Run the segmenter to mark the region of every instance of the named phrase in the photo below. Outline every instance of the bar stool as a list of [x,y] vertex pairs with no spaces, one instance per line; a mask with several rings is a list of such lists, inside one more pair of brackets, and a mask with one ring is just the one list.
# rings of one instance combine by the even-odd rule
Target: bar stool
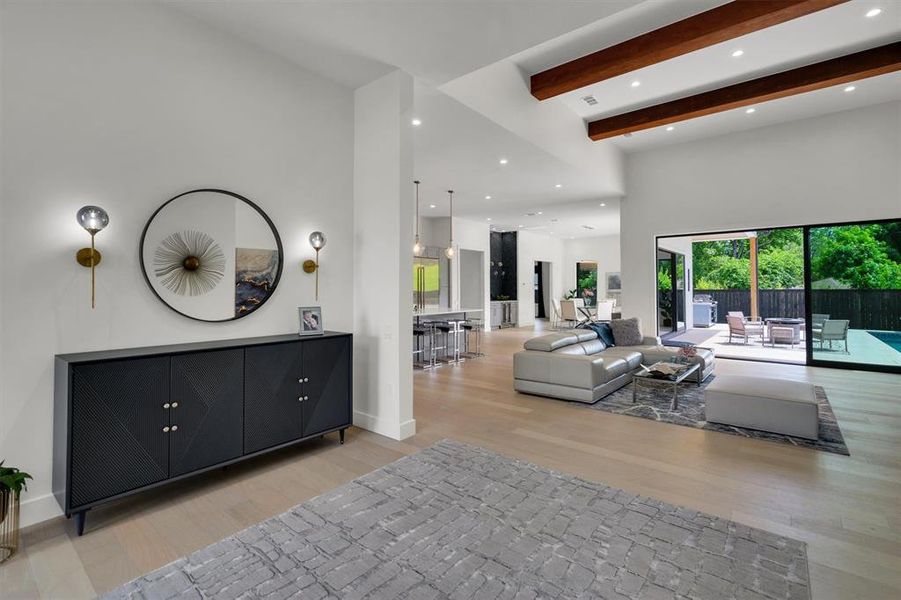
[[[475,319],[470,319],[461,323],[463,332],[464,348],[463,355],[467,358],[472,358],[484,356],[481,352],[481,335],[483,326],[481,320]],[[475,352],[470,352],[470,343],[469,338],[471,333],[475,333]]]
[[[429,337],[429,366],[426,368],[434,368],[441,365],[439,363],[446,363],[450,362],[447,358],[448,340],[451,327],[447,322],[439,321],[430,321],[425,324],[429,327],[430,334]],[[441,337],[444,341],[439,341]],[[439,357],[440,350],[442,356]]]
[[[428,367],[429,363],[423,359],[425,352],[425,343],[429,334],[429,329],[416,323],[413,327],[414,344],[414,348],[412,352],[413,362],[414,368],[424,369]],[[417,355],[419,355],[419,360],[417,360]]]

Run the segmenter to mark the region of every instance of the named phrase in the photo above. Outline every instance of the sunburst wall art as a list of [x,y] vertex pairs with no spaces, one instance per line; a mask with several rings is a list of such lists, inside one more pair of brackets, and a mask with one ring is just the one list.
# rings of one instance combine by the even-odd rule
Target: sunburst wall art
[[221,248],[211,236],[199,231],[189,230],[170,234],[165,238],[155,250],[153,262],[155,275],[162,285],[177,295],[186,296],[199,296],[207,293],[214,289],[224,277],[225,265],[225,256]]

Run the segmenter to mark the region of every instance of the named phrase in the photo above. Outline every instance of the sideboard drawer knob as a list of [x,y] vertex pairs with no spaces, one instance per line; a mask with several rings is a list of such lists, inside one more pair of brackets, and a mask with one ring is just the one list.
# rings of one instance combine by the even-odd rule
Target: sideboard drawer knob
[[309,400],[309,396],[304,396],[304,400]]
[[303,378],[299,378],[298,381],[298,383],[304,383],[304,379]]
[[304,378],[304,382],[309,382],[309,378]]
[[177,425],[173,425],[171,428],[172,433],[173,432],[177,431],[178,427]]
[[170,404],[169,403],[166,403],[162,405],[164,409],[168,409],[170,408]]
[[298,401],[301,402],[305,401],[304,400],[304,397],[298,397]]
[[170,427],[166,426],[161,430],[165,433],[168,433],[170,431]]
[[172,408],[177,408],[178,406],[178,402],[172,402],[171,405]]

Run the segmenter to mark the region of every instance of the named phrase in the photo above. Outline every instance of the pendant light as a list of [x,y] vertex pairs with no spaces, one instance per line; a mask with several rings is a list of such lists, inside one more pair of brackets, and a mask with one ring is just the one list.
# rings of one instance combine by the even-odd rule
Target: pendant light
[[450,241],[448,246],[445,250],[445,256],[449,259],[453,259],[455,254],[454,246],[453,227],[453,190],[448,190],[449,195],[450,215],[449,219],[450,227]]
[[420,220],[419,215],[419,189],[420,181],[416,180],[414,182],[416,189],[416,208],[415,231],[415,236],[413,248],[413,254],[416,256],[420,256],[423,252],[423,247],[420,242],[419,231]]

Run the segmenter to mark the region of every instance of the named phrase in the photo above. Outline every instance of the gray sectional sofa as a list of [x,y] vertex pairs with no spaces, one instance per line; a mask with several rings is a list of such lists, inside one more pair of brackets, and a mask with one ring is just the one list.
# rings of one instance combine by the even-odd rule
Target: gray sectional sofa
[[[631,382],[632,374],[640,369],[639,364],[647,365],[673,358],[678,352],[677,348],[662,346],[659,337],[644,337],[640,345],[606,347],[594,331],[581,329],[550,333],[528,340],[524,345],[524,350],[514,355],[514,388],[519,392],[588,403],[594,402]],[[715,358],[712,351],[698,348],[698,355],[693,359],[703,365],[698,371],[701,382],[714,372]]]

